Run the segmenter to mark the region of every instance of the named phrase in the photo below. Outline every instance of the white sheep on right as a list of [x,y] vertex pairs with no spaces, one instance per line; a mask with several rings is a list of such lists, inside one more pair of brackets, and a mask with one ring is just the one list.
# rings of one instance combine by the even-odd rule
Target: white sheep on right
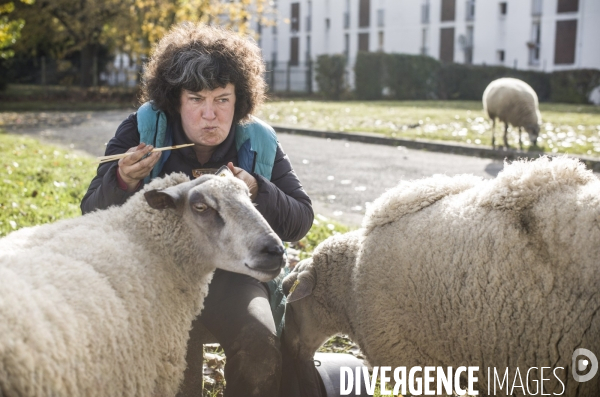
[[536,146],[537,139],[539,134],[541,121],[541,116],[539,111],[538,98],[536,93],[531,86],[521,80],[513,78],[501,78],[491,82],[484,91],[482,99],[484,110],[492,121],[492,147],[495,148],[495,128],[496,118],[505,123],[503,139],[505,148],[509,148],[507,139],[508,125],[511,124],[514,128],[518,128],[519,142],[520,149],[523,150],[521,138],[521,129],[523,128],[527,131],[532,146]]
[[[544,157],[533,161],[516,161],[509,165],[492,181],[468,175],[451,177],[440,175],[421,180],[402,182],[373,202],[359,230],[329,238],[318,246],[312,258],[304,260],[284,279],[284,290],[288,295],[284,342],[293,357],[303,360],[311,359],[315,351],[328,337],[341,332],[349,335],[360,347],[371,365],[412,368],[429,366],[442,367],[479,366],[477,389],[484,396],[495,378],[489,379],[487,369],[497,368],[501,378],[508,367],[511,386],[518,370],[531,393],[544,377],[543,392],[568,397],[598,397],[600,393],[598,376],[586,383],[577,383],[571,374],[573,352],[579,348],[586,348],[600,357],[600,180],[579,161],[565,157],[551,159]],[[510,391],[498,389],[496,395],[524,396],[524,391],[518,387]],[[542,375],[540,367],[552,367]]]

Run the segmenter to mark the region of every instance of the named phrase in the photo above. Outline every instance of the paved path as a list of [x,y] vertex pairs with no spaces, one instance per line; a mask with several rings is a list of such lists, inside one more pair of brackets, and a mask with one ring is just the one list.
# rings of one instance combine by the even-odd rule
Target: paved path
[[[360,224],[366,205],[388,189],[396,185],[398,181],[425,177],[437,173],[444,173],[449,175],[468,173],[488,178],[496,176],[503,166],[501,161],[473,157],[429,152],[384,146],[285,134],[279,134],[279,139],[285,151],[289,156],[296,172],[314,202],[316,212],[346,224],[356,226]],[[44,126],[40,125],[22,128],[8,127],[9,132],[32,135],[42,140],[86,152],[94,156],[103,155],[106,142],[111,138],[120,122],[128,115],[129,111],[84,112],[81,117],[74,118],[78,124],[72,125]]]

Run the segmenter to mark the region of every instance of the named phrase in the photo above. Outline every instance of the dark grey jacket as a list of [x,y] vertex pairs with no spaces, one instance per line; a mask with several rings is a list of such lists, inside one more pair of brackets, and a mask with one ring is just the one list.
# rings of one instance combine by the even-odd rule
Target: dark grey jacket
[[[282,240],[287,241],[296,241],[304,237],[312,225],[314,216],[310,199],[304,190],[293,169],[288,158],[279,144],[270,181],[252,172],[258,183],[258,192],[255,202],[259,211]],[[122,205],[133,193],[129,193],[119,188],[116,175],[117,169],[117,161],[99,165],[97,172],[81,202],[81,209],[83,214],[99,209],[105,209],[112,205]],[[192,170],[203,168],[217,168],[230,162],[237,166],[237,153],[232,129],[225,141],[218,146],[208,163],[200,165],[192,148],[188,147],[172,151],[163,168],[160,176],[174,172],[182,172],[192,178]],[[105,154],[110,155],[122,153],[139,144],[140,140],[135,112],[119,126],[115,135],[108,143]],[[173,135],[173,145],[190,143],[182,130],[179,118],[175,120],[169,119],[168,127]]]

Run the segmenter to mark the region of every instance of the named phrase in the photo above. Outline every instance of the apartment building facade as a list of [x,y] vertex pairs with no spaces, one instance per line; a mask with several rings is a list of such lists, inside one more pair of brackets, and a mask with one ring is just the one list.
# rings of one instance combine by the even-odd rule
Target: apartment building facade
[[264,57],[275,76],[287,76],[276,85],[278,90],[283,86],[289,89],[302,91],[307,85],[293,83],[293,73],[298,71],[296,79],[313,78],[307,65],[320,54],[344,53],[348,60],[348,82],[353,82],[352,69],[358,51],[381,51],[393,53],[424,54],[442,61],[481,65],[499,65],[521,69],[551,72],[557,70],[589,68],[600,69],[600,0],[273,0],[277,13],[273,17],[276,26],[258,28],[261,33],[260,43]]

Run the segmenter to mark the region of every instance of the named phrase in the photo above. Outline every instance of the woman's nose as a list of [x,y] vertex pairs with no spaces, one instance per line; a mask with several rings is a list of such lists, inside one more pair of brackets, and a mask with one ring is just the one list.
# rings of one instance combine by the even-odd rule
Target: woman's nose
[[203,118],[210,120],[214,119],[216,117],[214,109],[214,105],[211,103],[206,103],[203,110],[202,115]]

